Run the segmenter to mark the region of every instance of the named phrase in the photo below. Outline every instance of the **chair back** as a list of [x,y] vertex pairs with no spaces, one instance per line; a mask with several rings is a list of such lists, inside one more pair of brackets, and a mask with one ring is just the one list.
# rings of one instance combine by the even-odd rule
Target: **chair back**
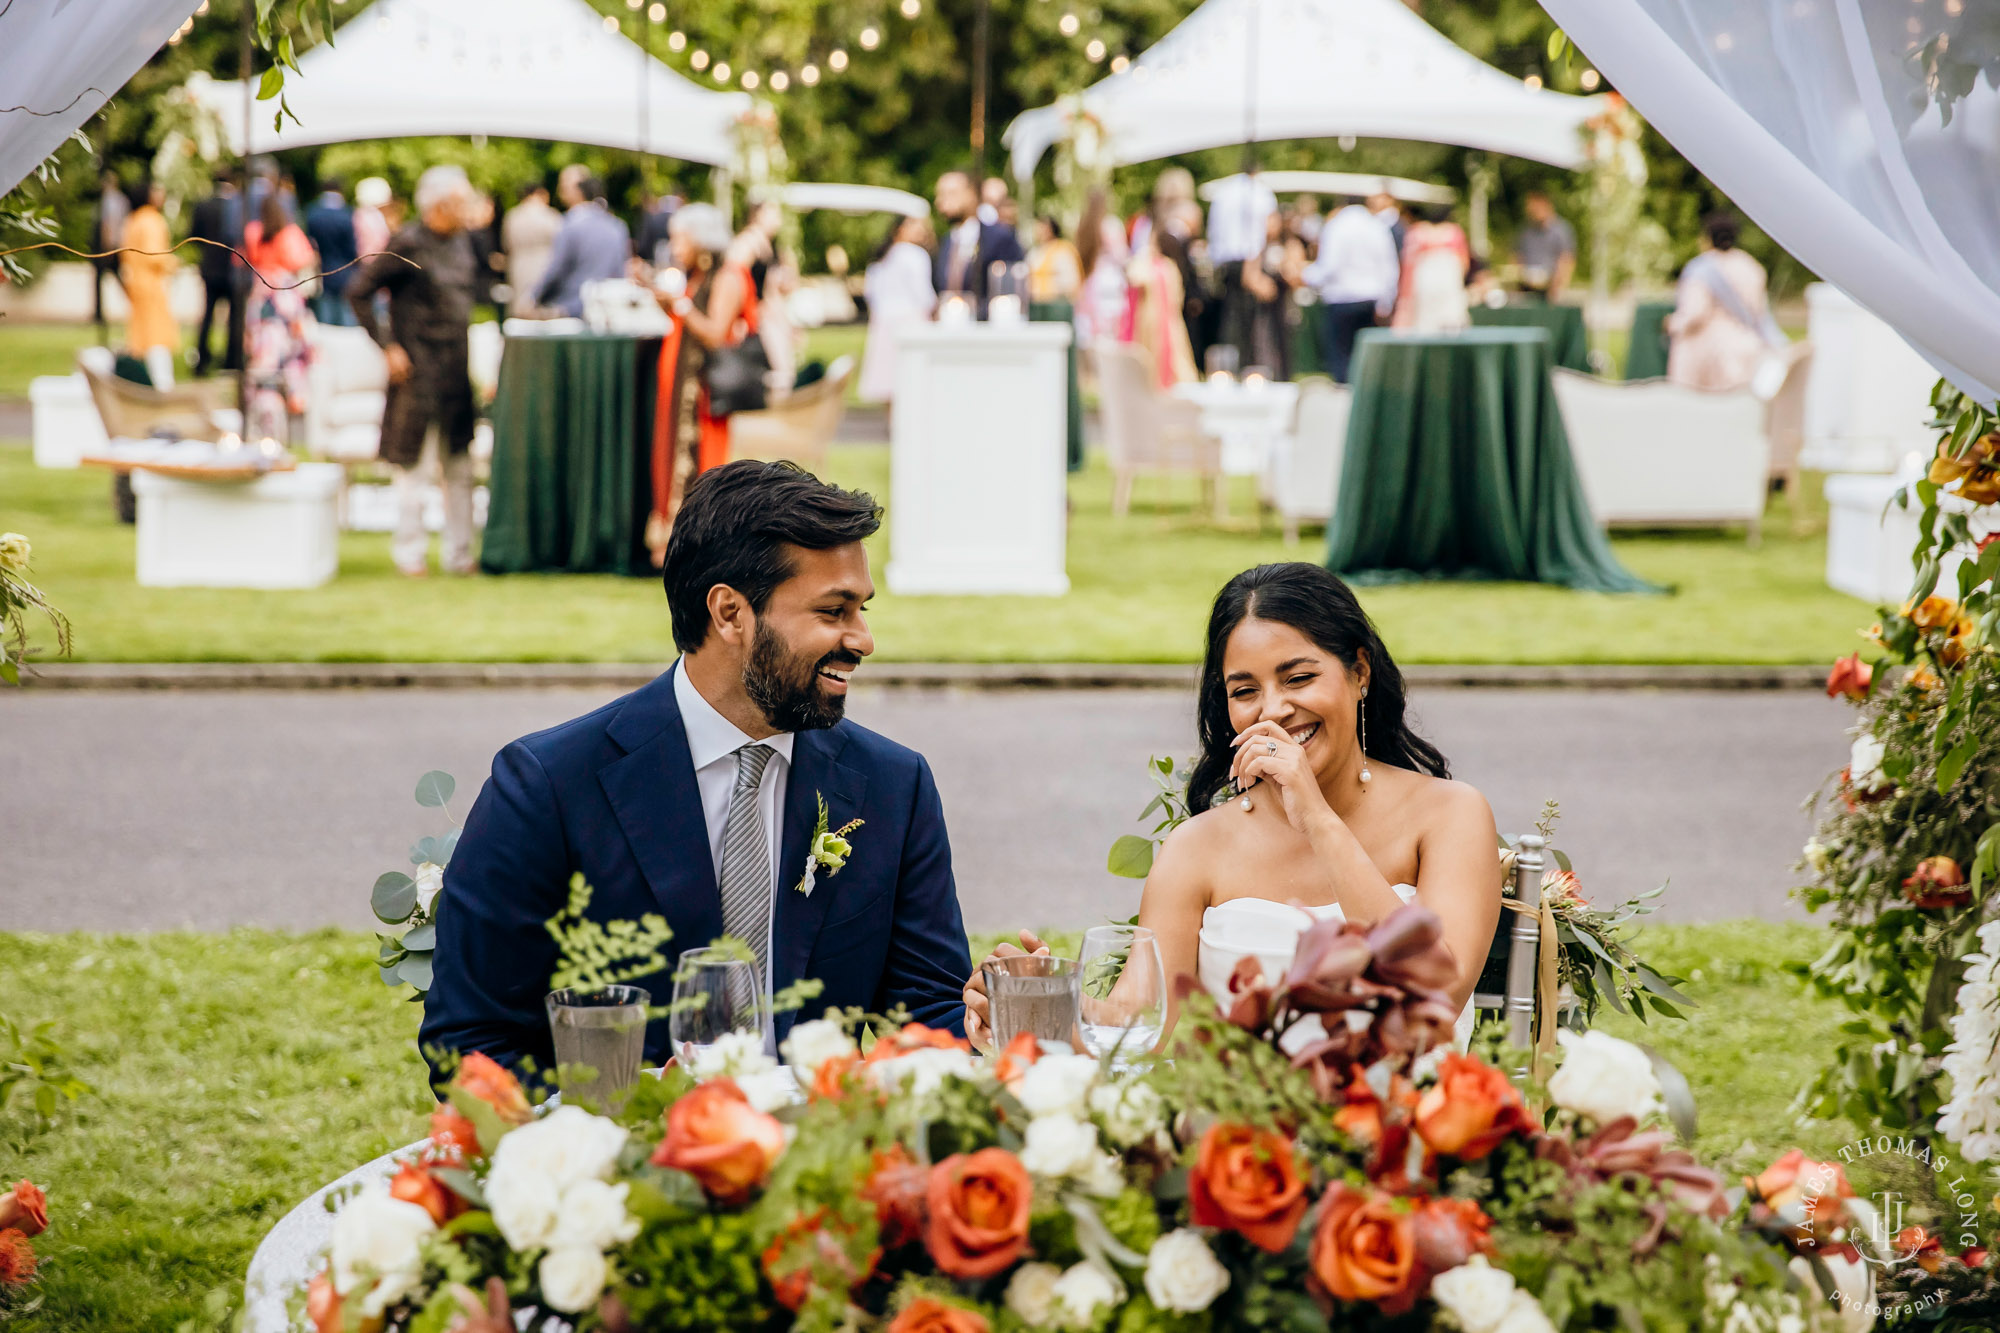
[[165,391],[118,378],[111,368],[115,365],[105,348],[84,348],[79,351],[77,362],[109,439],[143,439],[162,427],[188,439],[215,441],[220,434],[211,417],[207,394],[188,387]]
[[1514,865],[1515,901],[1524,911],[1503,912],[1503,918],[1512,917],[1503,1009],[1510,1044],[1523,1050],[1533,1046],[1536,1015],[1536,984],[1540,943],[1540,914],[1545,838],[1531,832],[1518,838]]
[[1792,478],[1799,468],[1799,457],[1804,443],[1807,388],[1815,350],[1810,342],[1793,344],[1787,355],[1789,363],[1779,389],[1766,406],[1765,429],[1770,447],[1770,472],[1773,477]]
[[1113,470],[1147,466],[1159,453],[1163,424],[1159,407],[1160,395],[1144,352],[1138,346],[1106,339],[1096,343],[1095,358],[1099,382],[1106,452]]
[[1350,389],[1319,376],[1301,381],[1293,435],[1282,439],[1273,451],[1262,482],[1263,498],[1287,520],[1330,521],[1338,494],[1352,395]]
[[829,449],[845,411],[847,387],[855,372],[855,358],[844,355],[833,361],[822,379],[771,401],[763,410],[734,413],[730,420],[730,453],[732,458],[790,459],[813,472],[823,474]]

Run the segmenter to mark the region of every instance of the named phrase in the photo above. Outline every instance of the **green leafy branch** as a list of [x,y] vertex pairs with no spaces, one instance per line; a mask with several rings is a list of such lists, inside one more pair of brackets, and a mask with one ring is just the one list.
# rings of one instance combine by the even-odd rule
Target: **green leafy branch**
[[549,981],[551,990],[570,989],[597,991],[663,970],[668,963],[661,949],[672,937],[672,931],[660,914],[647,913],[636,922],[624,919],[601,924],[585,915],[594,892],[579,871],[571,876],[569,900],[564,908],[544,924],[558,948],[558,964]]
[[56,1020],[45,1020],[26,1029],[7,1016],[0,1013],[0,1110],[5,1110],[17,1098],[25,1098],[42,1125],[53,1119],[60,1100],[72,1101],[95,1090],[68,1068],[63,1050],[52,1035]]
[[[392,870],[378,877],[371,892],[371,909],[380,921],[392,926],[408,924],[400,935],[377,933],[378,947],[376,962],[385,986],[412,985],[415,999],[427,994],[433,980],[433,958],[437,935],[437,916],[442,900],[442,878],[458,843],[460,829],[454,828],[447,835],[422,837],[410,847],[409,860],[417,875]],[[453,776],[435,769],[420,776],[413,795],[420,806],[443,810],[447,818],[453,818],[447,804],[456,790]]]
[[26,538],[17,533],[0,533],[0,680],[9,685],[19,685],[21,671],[33,654],[27,639],[27,620],[29,612],[38,612],[47,617],[54,628],[58,655],[67,657],[73,649],[71,623],[26,576],[29,567],[30,547]]
[[1178,770],[1171,756],[1149,757],[1148,770],[1158,790],[1137,818],[1141,823],[1156,813],[1162,815],[1149,835],[1130,834],[1119,837],[1111,847],[1107,861],[1108,872],[1121,877],[1143,879],[1150,873],[1156,846],[1192,813],[1187,805],[1186,792],[1190,774],[1185,768]]

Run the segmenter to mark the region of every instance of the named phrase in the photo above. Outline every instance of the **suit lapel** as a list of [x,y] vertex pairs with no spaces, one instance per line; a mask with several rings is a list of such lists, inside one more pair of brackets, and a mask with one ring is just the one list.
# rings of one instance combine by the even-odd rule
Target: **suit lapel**
[[677,950],[705,945],[723,933],[719,894],[699,790],[669,671],[633,696],[608,730],[611,739],[629,751],[599,771],[599,781],[643,875],[675,932]]
[[795,735],[792,771],[788,783],[773,931],[773,987],[781,989],[802,977],[839,879],[819,872],[814,890],[809,896],[795,891],[804,873],[811,838],[817,823],[817,799],[824,796],[828,807],[828,828],[838,828],[860,815],[867,787],[867,775],[836,762],[846,740],[837,730],[802,732]]

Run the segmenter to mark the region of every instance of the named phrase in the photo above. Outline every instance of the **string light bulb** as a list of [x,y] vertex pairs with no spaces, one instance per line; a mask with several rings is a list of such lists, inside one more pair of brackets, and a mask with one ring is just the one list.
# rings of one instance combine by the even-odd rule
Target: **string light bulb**
[[602,19],[603,29],[606,33],[615,33],[619,31],[619,23],[616,17],[611,15],[607,15]]
[[661,3],[653,3],[648,10],[648,17],[649,21],[656,24],[664,21],[666,14],[666,6]]
[[198,15],[204,15],[208,13],[210,8],[210,0],[202,0],[195,12]]
[[1523,81],[1524,85],[1531,90],[1540,89],[1544,83],[1540,75],[1530,74]]
[[1594,69],[1587,69],[1580,75],[1579,82],[1581,87],[1586,91],[1594,91],[1601,84],[1601,75]]
[[848,64],[848,57],[845,51],[841,49],[836,49],[828,57],[828,66],[832,71],[837,73],[845,70]]
[[913,20],[921,14],[921,0],[902,0],[900,7],[900,12],[904,18]]
[[800,71],[800,81],[807,87],[815,86],[820,81],[820,72],[816,64],[806,63]]
[[689,63],[694,70],[699,71],[706,69],[709,63],[710,58],[704,50],[697,49],[690,57]]
[[1106,53],[1106,46],[1101,40],[1093,39],[1086,45],[1085,52],[1086,58],[1093,63],[1103,60]]
[[1112,58],[1110,67],[1113,73],[1123,73],[1130,67],[1130,59],[1122,53]]
[[714,67],[713,76],[717,83],[727,83],[731,75],[731,69],[727,62],[718,62]]
[[880,41],[880,32],[872,26],[863,28],[859,35],[859,42],[863,49],[871,51],[876,49]]
[[628,9],[636,11],[644,7],[646,0],[626,0]]
[[781,93],[787,90],[789,86],[789,75],[783,70],[773,72],[770,78],[770,86],[773,91]]
[[754,91],[759,85],[759,76],[754,70],[744,71],[741,77],[741,84],[744,89]]
[[1060,19],[1058,25],[1060,33],[1068,38],[1076,35],[1080,27],[1080,21],[1074,13],[1065,13]]
[[687,40],[686,35],[679,31],[672,31],[668,38],[669,49],[674,52],[679,52],[686,48]]

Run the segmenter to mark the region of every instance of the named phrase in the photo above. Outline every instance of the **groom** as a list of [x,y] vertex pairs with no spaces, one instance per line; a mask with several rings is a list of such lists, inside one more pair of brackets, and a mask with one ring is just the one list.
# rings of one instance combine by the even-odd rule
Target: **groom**
[[[583,717],[513,742],[498,754],[444,877],[435,967],[420,1038],[428,1058],[481,1051],[510,1066],[529,1056],[542,1071],[553,1066],[544,1000],[558,953],[543,923],[563,909],[576,871],[593,889],[588,915],[602,922],[661,913],[672,928],[671,956],[728,934],[750,945],[772,990],[817,977],[826,989],[809,1007],[907,1008],[915,1020],[963,1035],[962,983],[970,968],[940,798],[924,758],[842,718],[850,673],[875,646],[862,612],[874,591],[862,542],[881,524],[873,498],[828,485],[790,464],[738,461],[701,476],[690,488],[666,549],[664,580],[679,662],[649,684]],[[845,866],[806,873],[821,800],[829,831],[855,822]],[[644,1055],[653,1064],[671,1055],[666,1019],[648,1026]],[[672,998],[672,966],[636,980],[662,1007]],[[780,1039],[792,1024],[789,1013],[776,1019]]]

